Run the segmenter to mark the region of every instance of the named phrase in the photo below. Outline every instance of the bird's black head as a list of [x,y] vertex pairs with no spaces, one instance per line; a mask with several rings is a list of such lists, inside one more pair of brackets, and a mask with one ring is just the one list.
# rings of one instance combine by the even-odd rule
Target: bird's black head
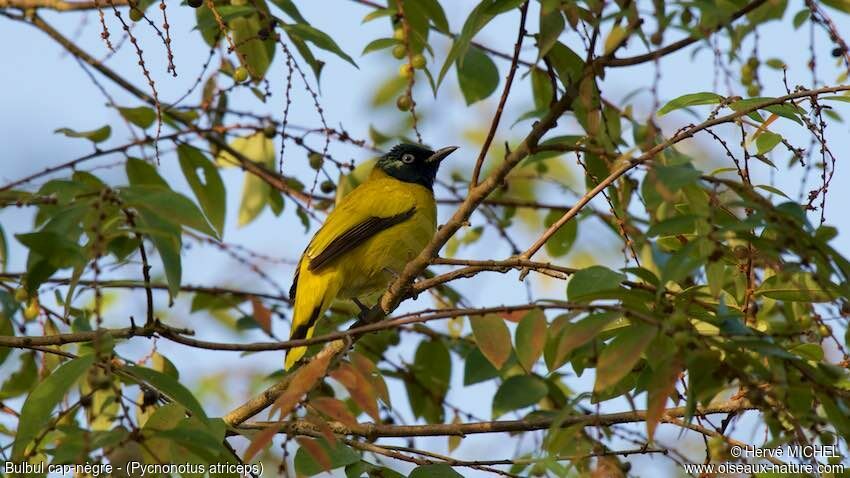
[[421,145],[407,144],[403,143],[395,146],[377,161],[377,166],[387,174],[399,180],[419,184],[432,189],[438,169],[442,160],[458,148],[453,146],[433,151]]

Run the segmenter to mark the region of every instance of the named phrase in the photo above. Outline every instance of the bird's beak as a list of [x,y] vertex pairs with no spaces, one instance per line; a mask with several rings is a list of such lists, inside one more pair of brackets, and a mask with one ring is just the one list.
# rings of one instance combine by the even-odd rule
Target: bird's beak
[[431,162],[436,162],[438,163],[448,156],[453,152],[459,148],[456,146],[445,147],[440,149],[435,152],[428,158],[427,158],[426,162],[430,163]]

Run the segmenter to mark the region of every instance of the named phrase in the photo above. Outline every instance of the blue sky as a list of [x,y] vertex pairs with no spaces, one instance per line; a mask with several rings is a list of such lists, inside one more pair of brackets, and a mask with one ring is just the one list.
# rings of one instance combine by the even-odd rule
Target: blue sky
[[[5,145],[1,184],[92,151],[89,143],[52,134],[59,126],[82,130],[113,125],[112,144],[121,144],[128,136],[125,126],[105,104],[107,100],[77,64],[43,33],[0,17],[0,144]],[[359,69],[322,53],[327,65],[322,75],[321,100],[329,126],[343,125],[354,138],[367,138],[370,124],[387,131],[405,118],[394,109],[373,111],[369,100],[377,84],[396,71],[398,63],[385,53],[358,56],[368,41],[391,34],[386,21],[360,22],[369,9],[352,1],[299,2],[302,12],[315,26],[329,32],[358,63]],[[469,171],[478,152],[475,143],[468,141],[486,127],[499,95],[467,108],[451,72],[435,100],[427,88],[418,88],[416,98],[426,118],[421,129],[426,142],[436,146],[456,144],[463,148],[451,158],[450,168]],[[164,48],[146,27],[135,28],[161,97],[166,103],[180,97],[194,81],[209,51],[193,30],[193,10],[173,4],[168,8],[178,78],[167,76]],[[241,229],[235,228],[243,177],[238,170],[223,171],[228,193],[225,241],[282,260],[296,260],[308,239],[290,205],[279,219],[266,212],[257,221]],[[193,244],[184,256],[184,284],[222,285],[273,293],[276,289],[213,247]],[[193,379],[224,371],[249,374],[273,371],[281,366],[281,354],[267,353],[238,358],[235,354],[199,352],[159,340],[158,349],[178,363],[183,376]],[[660,102],[688,93],[712,90],[714,81],[713,54],[704,46],[693,56],[691,48],[661,61]],[[760,28],[759,52],[762,58],[780,57],[789,65],[789,83],[810,86],[808,26],[791,32],[789,20]],[[486,274],[457,283],[472,303],[481,306],[525,302],[527,290],[512,274]],[[585,266],[590,256],[615,267],[623,264],[618,238],[598,226],[582,227],[576,251],[559,263]],[[834,243],[840,251],[850,255],[850,215],[843,209],[850,199],[847,168],[839,162],[827,204],[827,222],[842,231]],[[97,15],[83,15],[44,13],[44,17],[98,58],[108,53],[100,38]],[[156,305],[167,322],[196,328],[200,337],[212,340],[233,340],[232,334],[209,318],[190,314],[185,300],[168,310],[166,296],[158,295]],[[535,448],[532,440],[518,442],[490,437],[467,437],[457,452],[458,458],[505,457]],[[450,402],[489,420],[493,383],[463,388],[461,363],[456,361]],[[650,87],[655,73],[653,65],[611,71],[604,81],[607,98],[619,103],[636,89]],[[265,106],[244,88],[231,97],[233,107],[281,117],[284,70],[279,57],[269,73],[273,95]],[[494,145],[522,137],[530,123],[510,124],[532,106],[528,82],[523,79],[514,89]],[[511,51],[518,14],[508,14],[496,20],[475,39],[500,51]],[[786,157],[779,155],[775,174],[759,166],[757,183],[776,185],[796,198],[800,183],[800,168],[788,171]],[[292,124],[314,127],[320,125],[311,99],[296,82],[290,116]],[[108,313],[107,325],[125,325],[127,315],[144,309],[142,295],[123,295]],[[8,237],[31,228],[32,210],[10,208],[0,211],[0,221]],[[107,64],[144,88],[136,57],[127,44]],[[826,37],[818,31],[815,45],[819,56],[818,77],[831,85],[837,73]],[[510,250],[489,240],[460,250],[460,258],[507,258]],[[239,380],[226,381],[227,399],[210,401],[212,413],[222,413],[251,393]],[[302,152],[288,143],[284,172],[309,182],[313,178]],[[728,167],[725,160],[706,136],[687,141],[682,148]],[[260,262],[264,271],[284,290],[288,289],[293,268],[284,262]],[[850,147],[847,124],[832,123],[827,131],[833,151],[839,156]],[[445,2],[452,31],[458,31],[475,1]],[[563,284],[532,278],[534,297],[563,297]],[[175,160],[164,160],[159,170],[176,188],[189,191]],[[762,68],[765,97],[785,93],[780,74]],[[96,172],[117,182],[124,179],[118,156],[93,163],[104,167]],[[678,111],[660,120],[667,134],[698,119]],[[358,161],[369,158],[365,150],[332,144],[332,153],[339,158]],[[139,103],[102,77],[98,78],[119,105],[136,107]],[[641,117],[653,103],[646,89],[629,100]],[[411,360],[418,338],[408,337],[394,355],[395,360]],[[22,270],[26,257],[13,239],[10,271]],[[780,123],[777,127],[798,145],[808,145],[808,137]],[[446,438],[421,439],[421,447],[444,453]],[[141,357],[150,351],[150,342],[122,348],[129,357]],[[441,64],[450,43],[435,34],[436,65]],[[655,469],[668,463],[661,458],[635,458],[637,466]],[[392,387],[395,407],[406,411],[406,395],[402,387]],[[543,199],[569,204],[576,198],[552,190]],[[687,440],[683,448],[701,459],[702,440]],[[590,390],[592,378],[569,379],[575,391]],[[516,233],[520,247],[529,245],[535,237],[526,229]],[[850,28],[847,18],[831,10],[840,32]],[[428,306],[427,297],[405,306],[404,311]],[[112,14],[106,16],[116,42],[119,29]],[[677,438],[676,430],[662,430],[662,437],[673,443]],[[555,133],[564,135],[573,125],[565,120]],[[285,337],[288,327],[277,322],[275,333]],[[260,340],[263,334],[249,333],[238,340]],[[444,221],[453,210],[443,206],[438,215]],[[308,141],[321,148],[322,138],[313,134]],[[645,49],[634,41],[628,52],[639,53]],[[625,403],[611,402],[609,410],[626,409]],[[494,147],[490,160],[498,160],[501,147]],[[530,31],[536,31],[536,14],[531,13]],[[836,111],[846,116],[848,107],[837,104]],[[508,64],[497,59],[502,77]],[[726,128],[716,130],[729,135],[736,130]],[[734,93],[744,94],[733,79]],[[564,161],[575,171],[574,158]],[[752,48],[751,40],[744,44],[744,52]],[[11,360],[0,371],[9,373]],[[479,215],[472,225],[484,223]],[[187,102],[197,102],[197,92]],[[667,39],[679,38],[671,31]],[[726,93],[723,81],[719,93]],[[758,440],[758,435],[743,438]]]

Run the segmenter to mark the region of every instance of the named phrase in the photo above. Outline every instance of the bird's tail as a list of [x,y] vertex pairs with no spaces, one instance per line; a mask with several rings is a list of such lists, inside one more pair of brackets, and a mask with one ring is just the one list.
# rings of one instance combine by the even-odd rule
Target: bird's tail
[[[313,277],[302,277],[296,294],[290,340],[301,339],[307,339],[313,336],[316,323],[329,307],[338,293],[339,285],[330,277]],[[286,354],[284,369],[288,370],[303,357],[307,350],[307,346],[291,348]]]

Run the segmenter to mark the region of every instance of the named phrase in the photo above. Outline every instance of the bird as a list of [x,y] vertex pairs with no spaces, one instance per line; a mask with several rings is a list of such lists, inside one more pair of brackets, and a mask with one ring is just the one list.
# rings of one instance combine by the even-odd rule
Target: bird
[[[408,262],[419,254],[436,233],[436,205],[433,187],[441,161],[457,149],[455,145],[434,150],[419,144],[400,143],[378,159],[368,178],[343,198],[327,217],[323,225],[312,238],[298,262],[289,295],[294,302],[290,340],[312,338],[316,324],[336,298],[350,299],[363,308],[361,298],[385,288],[400,272]],[[288,349],[283,369],[289,370],[304,356],[307,346]]]

